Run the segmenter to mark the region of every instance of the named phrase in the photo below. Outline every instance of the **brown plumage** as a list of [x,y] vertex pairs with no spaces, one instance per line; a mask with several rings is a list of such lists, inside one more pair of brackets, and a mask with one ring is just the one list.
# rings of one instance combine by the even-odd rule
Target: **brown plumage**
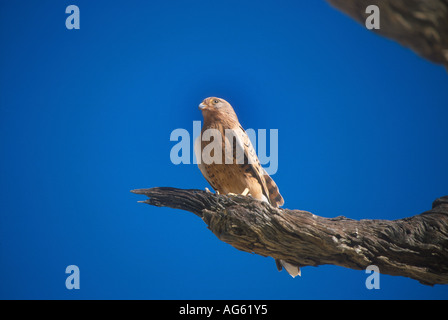
[[[248,191],[253,198],[267,202],[276,207],[283,205],[284,201],[276,184],[261,165],[250,140],[248,136],[240,124],[236,115],[231,105],[223,99],[212,97],[203,100],[199,107],[202,112],[204,119],[201,135],[195,142],[194,150],[200,171],[215,191],[224,194],[232,193],[241,194]],[[275,259],[278,270],[286,269],[291,276],[300,275],[300,269],[282,260]]]
[[[214,190],[222,194],[235,193],[233,194],[242,194],[248,187],[250,195],[256,199],[266,201],[276,207],[283,205],[284,201],[273,179],[269,176],[261,165],[250,140],[248,136],[240,124],[236,115],[231,105],[223,99],[212,97],[204,100],[200,105],[204,119],[201,135],[202,139],[195,143],[195,150],[198,161],[198,165],[201,171]],[[221,154],[214,154],[221,149]],[[210,136],[209,140],[205,141]]]

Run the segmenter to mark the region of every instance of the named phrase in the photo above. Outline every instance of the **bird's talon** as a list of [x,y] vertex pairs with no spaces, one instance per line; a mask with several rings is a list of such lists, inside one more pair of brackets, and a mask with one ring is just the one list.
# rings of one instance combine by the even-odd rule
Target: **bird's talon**
[[246,196],[248,195],[250,190],[248,189],[250,188],[245,188],[245,189],[242,193],[241,195]]

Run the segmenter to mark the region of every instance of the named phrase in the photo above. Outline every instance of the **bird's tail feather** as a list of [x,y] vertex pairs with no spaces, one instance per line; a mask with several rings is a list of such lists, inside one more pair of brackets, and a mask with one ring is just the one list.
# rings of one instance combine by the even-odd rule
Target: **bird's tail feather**
[[284,268],[293,278],[297,276],[297,275],[301,276],[301,272],[300,267],[293,265],[283,260],[279,259],[275,259],[276,265],[278,270],[280,271]]

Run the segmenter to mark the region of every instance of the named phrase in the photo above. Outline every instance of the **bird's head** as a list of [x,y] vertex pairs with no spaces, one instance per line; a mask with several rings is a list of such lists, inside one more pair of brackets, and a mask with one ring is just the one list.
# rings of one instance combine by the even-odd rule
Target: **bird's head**
[[231,105],[225,100],[220,98],[214,97],[210,97],[203,100],[199,107],[202,112],[204,119],[205,120],[209,119],[210,120],[220,119],[224,118],[238,122],[238,119]]

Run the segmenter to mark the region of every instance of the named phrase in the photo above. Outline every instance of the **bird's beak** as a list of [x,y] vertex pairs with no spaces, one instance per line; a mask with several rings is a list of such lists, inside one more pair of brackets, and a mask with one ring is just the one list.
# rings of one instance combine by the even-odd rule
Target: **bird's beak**
[[202,103],[199,105],[199,109],[202,110],[207,107],[206,106],[206,105]]

